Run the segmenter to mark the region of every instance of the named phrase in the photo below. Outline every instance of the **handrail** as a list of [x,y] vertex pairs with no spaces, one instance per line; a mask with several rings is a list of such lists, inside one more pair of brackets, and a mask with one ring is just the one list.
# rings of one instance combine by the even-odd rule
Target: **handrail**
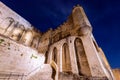
[[41,69],[41,65],[39,66],[31,71],[31,72],[28,73],[27,76],[34,72],[35,71],[39,69]]

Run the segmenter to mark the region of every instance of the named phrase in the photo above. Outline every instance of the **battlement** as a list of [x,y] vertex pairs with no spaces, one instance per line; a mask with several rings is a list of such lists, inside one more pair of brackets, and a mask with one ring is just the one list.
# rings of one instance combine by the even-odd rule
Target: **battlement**
[[[0,71],[11,72],[11,71],[15,72],[23,78],[27,76],[25,75],[20,75],[23,74],[27,74],[31,73],[27,80],[37,80],[41,79],[48,80],[78,80],[83,79],[94,80],[92,79],[99,80],[115,80],[114,77],[120,73],[117,73],[113,75],[113,73],[105,56],[103,51],[102,50],[97,44],[93,36],[92,32],[92,28],[82,7],[80,6],[75,6],[67,20],[61,25],[55,29],[50,29],[44,33],[41,32],[34,27],[28,22],[16,13],[10,9],[1,2],[0,3],[0,58],[0,63],[3,65],[0,65]],[[9,79],[13,78],[15,74],[11,73],[7,79]],[[3,76],[7,74],[0,73],[3,74],[2,78],[6,79],[7,78]],[[14,79],[19,79],[19,77],[15,77]],[[45,64],[46,66],[43,65]]]
[[[52,29],[48,30],[47,32],[43,33],[39,31],[35,28],[27,21],[12,10],[6,6],[1,2],[0,3],[0,16],[1,14],[0,19],[0,34],[4,35],[14,40],[15,41],[31,47],[34,48],[43,53],[45,53],[47,49],[48,45],[60,40],[71,35],[73,36],[78,35],[83,35],[88,33],[86,32],[90,31],[91,33],[91,26],[82,8],[83,7],[78,6],[74,7],[72,12],[71,14],[66,21],[67,22],[65,22],[61,25],[55,29],[54,30]],[[44,49],[44,50],[42,49],[41,51],[40,47],[43,47]],[[87,29],[88,31],[86,31]]]

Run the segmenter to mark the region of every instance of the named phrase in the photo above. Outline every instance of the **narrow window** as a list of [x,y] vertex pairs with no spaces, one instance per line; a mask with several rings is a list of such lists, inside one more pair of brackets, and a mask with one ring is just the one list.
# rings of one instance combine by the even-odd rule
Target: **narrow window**
[[53,49],[52,60],[55,61],[56,65],[57,63],[57,48],[55,48]]
[[70,59],[69,46],[65,43],[64,45],[63,43],[62,52],[62,66],[63,72],[70,72],[71,70],[71,63]]
[[76,38],[74,43],[75,45],[75,50],[77,63],[79,74],[80,75],[90,76],[90,71],[88,62],[84,49],[81,39],[77,38]]

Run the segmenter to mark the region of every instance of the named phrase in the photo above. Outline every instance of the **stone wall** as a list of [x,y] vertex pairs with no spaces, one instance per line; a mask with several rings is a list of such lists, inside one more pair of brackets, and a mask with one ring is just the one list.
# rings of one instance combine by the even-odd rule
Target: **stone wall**
[[37,54],[39,53],[35,50],[29,47],[25,46],[21,44],[19,44],[8,38],[1,35],[0,36],[0,65],[1,63],[0,68],[0,72],[4,71],[5,72],[14,72],[27,74],[33,71],[37,68],[44,64],[45,59],[44,55],[40,54]]
[[[16,13],[10,9],[1,2],[0,3],[0,34],[4,35],[16,41],[24,44],[25,45],[30,46],[37,49],[38,48],[38,44],[36,47],[36,43],[35,43],[31,41],[36,41],[32,39],[35,38],[39,43],[39,39],[42,33],[34,28],[30,23]],[[36,38],[37,37],[39,38]]]
[[[53,60],[57,64],[59,71],[60,72],[73,73],[86,76],[104,77],[109,74],[104,71],[108,70],[102,65],[104,65],[101,61],[97,52],[96,53],[96,49],[94,47],[95,45],[93,43],[92,38],[91,38],[88,36],[84,37],[86,36],[81,37],[77,36],[70,36],[72,37],[68,37],[61,40],[51,45],[49,51],[47,52],[49,52],[47,57],[46,57],[48,61],[46,62],[49,63]],[[82,53],[84,52],[77,53],[80,54],[82,55],[77,55],[75,49],[76,51],[75,42],[75,41],[77,38],[82,40],[82,42],[85,52],[85,54]],[[67,43],[69,52],[64,53],[64,49],[63,47],[65,43],[66,45]],[[67,54],[65,58],[64,58],[63,54],[64,55]],[[78,60],[77,59],[78,56],[81,56]],[[55,47],[57,51],[54,52],[54,51]],[[78,62],[76,61],[80,61],[80,63]],[[56,56],[55,57],[55,58],[52,57]],[[67,66],[68,64],[69,68]],[[89,43],[89,47],[88,45]],[[86,58],[85,56],[86,54]],[[70,55],[70,59],[69,57]],[[81,48],[82,50],[82,47]],[[64,60],[65,59],[67,60]]]
[[26,30],[28,28],[32,29],[34,27],[31,27],[31,24],[20,16],[16,13],[6,6],[1,2],[0,3],[0,21],[1,25],[0,23],[0,29],[3,29],[4,31],[1,32],[5,33],[3,32],[6,31],[4,29],[8,28],[8,26],[12,25],[13,22],[15,26],[19,25],[17,26],[23,26]]
[[112,69],[114,76],[116,80],[120,80],[120,69]]
[[[56,80],[59,79],[67,79],[65,80],[71,79],[71,80],[75,78],[77,76],[80,80],[80,76],[93,77],[105,78],[106,79],[113,80],[113,75],[111,71],[111,69],[108,63],[102,50],[98,47],[92,34],[92,29],[91,25],[88,20],[82,7],[78,6],[75,7],[72,12],[67,21],[55,29],[51,29],[44,33],[42,33],[35,28],[28,22],[20,16],[0,2],[0,65],[0,71],[3,72],[14,72],[27,75],[28,74],[30,74],[29,79],[29,80],[33,79],[36,80],[41,78],[46,79],[44,74],[47,74],[46,76],[51,80],[52,80],[52,78]],[[40,66],[44,64],[45,58],[46,60],[47,65],[42,67]],[[47,73],[44,71],[47,71],[51,73]],[[43,73],[44,75],[42,76]]]
[[31,74],[27,76],[27,80],[53,80],[51,74],[52,76],[52,69],[50,65],[48,64],[44,64],[44,66],[43,64],[41,68],[39,68]]

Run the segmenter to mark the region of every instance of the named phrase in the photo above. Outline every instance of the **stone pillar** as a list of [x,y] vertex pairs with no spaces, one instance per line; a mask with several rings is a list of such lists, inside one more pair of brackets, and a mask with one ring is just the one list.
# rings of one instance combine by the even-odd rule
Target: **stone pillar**
[[68,41],[70,53],[71,66],[72,70],[73,73],[78,74],[77,62],[76,59],[75,50],[74,43],[75,37],[69,37],[69,41]]
[[90,36],[90,34],[86,35],[81,37],[85,51],[87,57],[91,72],[92,76],[103,77],[105,77],[106,76],[104,72],[103,64],[102,64],[99,56],[96,50],[94,45]]
[[110,80],[115,80],[115,78],[113,74],[112,70],[106,58],[104,53],[101,48],[99,48],[99,52],[98,52],[101,57],[101,58],[103,62],[104,67],[105,65],[106,70],[106,74]]
[[59,46],[58,51],[59,56],[58,54],[59,59],[58,57],[59,62],[58,66],[59,64],[59,71],[62,72],[62,46]]
[[93,35],[91,35],[92,39],[93,39],[93,43],[95,47],[100,58],[104,68],[105,68],[105,73],[107,77],[111,80],[111,79],[114,80],[115,80],[110,66],[107,60],[103,51],[102,50],[98,45]]

